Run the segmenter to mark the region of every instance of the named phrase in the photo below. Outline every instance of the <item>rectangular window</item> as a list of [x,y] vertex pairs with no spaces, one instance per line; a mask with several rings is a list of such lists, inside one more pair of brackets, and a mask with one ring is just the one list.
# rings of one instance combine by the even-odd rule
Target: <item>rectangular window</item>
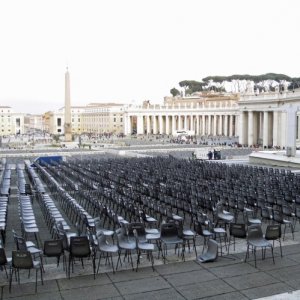
[[57,118],[57,126],[61,126],[62,122],[61,123],[61,118]]

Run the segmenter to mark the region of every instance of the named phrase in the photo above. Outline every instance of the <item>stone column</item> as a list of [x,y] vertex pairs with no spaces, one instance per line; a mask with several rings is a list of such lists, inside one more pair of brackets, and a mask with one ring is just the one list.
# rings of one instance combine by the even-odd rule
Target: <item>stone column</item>
[[233,136],[233,115],[230,115],[229,118],[229,135],[230,137]]
[[224,136],[228,136],[228,115],[225,115],[224,118]]
[[170,127],[169,122],[169,116],[167,115],[165,116],[166,120],[166,134],[170,134],[169,125]]
[[176,130],[176,119],[175,115],[172,115],[172,134],[174,134]]
[[296,140],[297,112],[297,107],[294,107],[291,103],[287,110],[286,134],[286,146],[287,154],[288,156],[292,156],[294,157],[296,153]]
[[278,117],[278,113],[279,112],[275,111],[273,113],[273,146],[275,146],[275,147],[279,145],[278,142],[278,121],[279,123]]
[[194,131],[194,126],[193,119],[193,115],[190,115],[190,130],[193,131]]
[[253,146],[254,142],[253,137],[253,111],[249,111],[248,114],[248,146]]
[[128,115],[124,115],[123,120],[124,135],[128,135]]
[[213,135],[216,136],[217,134],[217,115],[214,115],[213,118]]
[[211,133],[211,115],[208,115],[208,127],[207,134],[210,135]]
[[222,126],[223,120],[222,115],[219,115],[218,118],[219,122],[218,123],[218,128],[217,133],[218,135],[222,135]]
[[182,120],[181,115],[178,115],[178,126],[177,130],[182,130]]
[[153,134],[157,134],[157,122],[156,115],[154,115],[152,116],[153,128]]
[[138,115],[137,118],[137,134],[144,134],[144,130],[143,117],[142,115]]
[[147,134],[150,134],[151,132],[151,128],[150,117],[148,114],[146,117]]
[[300,140],[300,117],[298,114],[297,119],[297,139]]
[[200,117],[198,114],[196,117],[196,125],[195,134],[198,135],[200,134]]
[[158,117],[159,125],[159,134],[163,134],[163,121],[162,116],[160,113]]
[[268,116],[269,118],[269,113],[268,111],[264,111],[263,116],[263,145],[264,149],[266,147],[267,149],[268,145],[269,135],[268,126],[269,120]]
[[126,118],[125,125],[126,130],[125,135],[131,135],[132,131],[132,126],[131,119],[132,117],[128,115]]
[[188,130],[187,116],[186,114],[184,117],[184,130]]
[[259,131],[258,129],[259,135],[259,139],[262,140],[263,138],[263,112],[259,112]]
[[244,111],[241,111],[239,115],[239,129],[238,133],[239,137],[239,143],[242,145],[246,144],[245,143],[245,113]]
[[204,115],[202,115],[202,135],[206,135],[206,116]]

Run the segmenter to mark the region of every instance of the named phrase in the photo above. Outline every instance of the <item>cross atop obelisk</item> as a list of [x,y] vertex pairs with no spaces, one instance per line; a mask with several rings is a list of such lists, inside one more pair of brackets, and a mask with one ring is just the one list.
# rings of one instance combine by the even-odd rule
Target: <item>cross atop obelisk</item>
[[72,141],[72,137],[71,118],[71,108],[70,89],[70,75],[67,66],[65,74],[65,121],[64,126],[65,142],[70,142]]

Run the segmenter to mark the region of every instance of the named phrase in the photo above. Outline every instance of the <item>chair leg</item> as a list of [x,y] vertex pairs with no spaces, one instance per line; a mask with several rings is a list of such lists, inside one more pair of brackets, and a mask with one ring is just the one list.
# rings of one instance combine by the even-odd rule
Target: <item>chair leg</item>
[[140,258],[141,252],[138,248],[138,250],[137,253],[138,251],[137,256],[137,260],[136,273],[138,270],[138,266],[140,262]]
[[274,254],[273,247],[271,245],[271,250],[272,254],[273,262],[275,265]]
[[35,293],[37,293],[37,279],[38,273],[38,269],[36,269],[36,275],[35,288]]
[[11,266],[10,271],[9,286],[9,293],[11,293],[12,278],[13,276],[14,270]]
[[280,248],[281,257],[283,257],[282,253],[282,249],[281,240],[279,240]]
[[102,257],[102,253],[101,252],[98,260],[97,274],[98,274],[100,265],[101,257]]
[[110,254],[111,263],[113,271],[114,274],[115,272],[113,261],[112,254]]
[[95,274],[96,272],[95,256],[96,255],[92,255],[92,262],[93,270],[94,280],[96,277],[95,276],[97,275]]

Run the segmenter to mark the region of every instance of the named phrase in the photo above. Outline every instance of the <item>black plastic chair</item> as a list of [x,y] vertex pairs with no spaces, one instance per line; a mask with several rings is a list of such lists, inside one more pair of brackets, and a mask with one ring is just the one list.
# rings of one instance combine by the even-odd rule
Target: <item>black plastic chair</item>
[[12,258],[7,258],[6,255],[5,250],[4,248],[0,248],[0,267],[4,269],[6,274],[7,279],[8,277],[6,266],[9,266],[10,268],[11,264]]
[[281,257],[283,256],[282,252],[281,237],[282,233],[281,232],[281,225],[277,224],[273,224],[275,225],[268,225],[266,229],[265,238],[266,240],[271,241],[269,240],[273,241],[273,248],[274,246],[274,242],[277,241],[279,242],[280,248]]
[[124,251],[124,261],[126,256],[127,258],[128,256],[128,261],[129,259],[132,267],[132,270],[134,270],[134,268],[132,258],[132,253],[136,248],[136,243],[135,239],[129,239],[131,238],[127,235],[125,235],[125,229],[124,227],[116,230],[117,239],[117,243],[119,248],[118,255],[118,259],[116,269],[118,269],[119,262],[122,266],[121,257],[121,252]]
[[13,251],[12,254],[12,262],[10,275],[9,288],[9,292],[11,292],[12,280],[14,272],[16,272],[19,285],[20,283],[20,277],[19,270],[21,269],[25,269],[30,271],[32,269],[36,269],[36,273],[35,292],[37,292],[37,276],[39,269],[40,271],[41,281],[43,285],[42,265],[39,261],[35,261],[33,260],[30,252],[28,251]]
[[134,229],[133,232],[136,239],[137,260],[136,272],[137,270],[138,272],[138,266],[140,263],[140,259],[142,251],[143,252],[147,254],[147,256],[149,259],[150,260],[153,271],[154,271],[154,257],[153,259],[154,244],[148,243],[149,242],[140,241],[138,233],[136,229]]
[[15,245],[16,243],[17,250],[24,251],[29,251],[33,257],[34,259],[38,256],[40,260],[41,264],[41,266],[44,272],[43,259],[43,252],[41,249],[37,248],[34,246],[28,246],[27,243],[24,238],[17,236],[14,237],[15,241]]
[[71,264],[72,262],[72,273],[74,270],[74,262],[75,258],[79,258],[80,259],[82,263],[82,267],[84,267],[83,262],[83,258],[92,258],[92,265],[94,277],[95,280],[95,258],[91,250],[88,238],[85,236],[79,236],[77,237],[72,237],[70,238],[69,257],[68,276],[70,279],[70,274]]
[[252,225],[248,227],[247,246],[247,250],[245,258],[245,263],[249,255],[249,251],[250,247],[252,248],[254,256],[255,262],[255,269],[256,267],[256,252],[257,248],[261,248],[262,250],[262,259],[266,258],[265,257],[265,249],[270,248],[272,253],[273,263],[275,263],[274,257],[273,248],[272,244],[263,237],[261,226],[256,225]]
[[57,268],[59,265],[61,255],[63,258],[63,267],[65,271],[66,269],[66,259],[63,246],[63,241],[60,239],[56,239],[58,240],[48,240],[44,241],[44,245],[43,252],[44,256],[49,257],[56,257],[57,259]]
[[[168,246],[173,245],[175,245],[175,251],[181,245],[183,248],[183,239],[179,237],[177,227],[175,223],[166,223],[161,225],[161,237],[160,237],[162,248],[162,254],[164,262],[165,263],[166,262],[166,258]],[[179,252],[178,250],[178,254],[179,256]],[[184,254],[182,251],[182,255]]]
[[283,241],[285,237],[286,228],[287,224],[291,229],[293,239],[294,241],[294,226],[293,222],[287,219],[285,219],[281,211],[277,210],[275,210],[273,211],[274,221],[277,222],[279,224],[284,225]]
[[119,249],[117,245],[109,244],[107,240],[107,236],[102,232],[97,232],[96,235],[98,245],[97,246],[100,253],[99,261],[98,262],[97,273],[98,273],[100,265],[101,257],[102,259],[102,254],[106,255],[106,260],[108,260],[109,262],[109,258],[112,266],[113,272],[114,274],[115,272],[112,256],[114,253],[118,253]]
[[[232,244],[234,245],[234,252],[235,250],[235,240],[236,238],[245,239],[247,235],[246,230],[246,225],[244,224],[231,223],[230,226],[229,231],[230,235],[229,233],[228,251],[228,255],[229,254],[230,246]],[[233,244],[232,242],[231,244],[231,239],[233,239]]]
[[201,223],[197,221],[195,221],[194,224],[194,229],[197,235],[203,237],[203,246],[202,253],[204,252],[204,248],[208,245],[208,240],[214,236],[214,234],[210,231],[206,229],[203,229],[203,227]]

